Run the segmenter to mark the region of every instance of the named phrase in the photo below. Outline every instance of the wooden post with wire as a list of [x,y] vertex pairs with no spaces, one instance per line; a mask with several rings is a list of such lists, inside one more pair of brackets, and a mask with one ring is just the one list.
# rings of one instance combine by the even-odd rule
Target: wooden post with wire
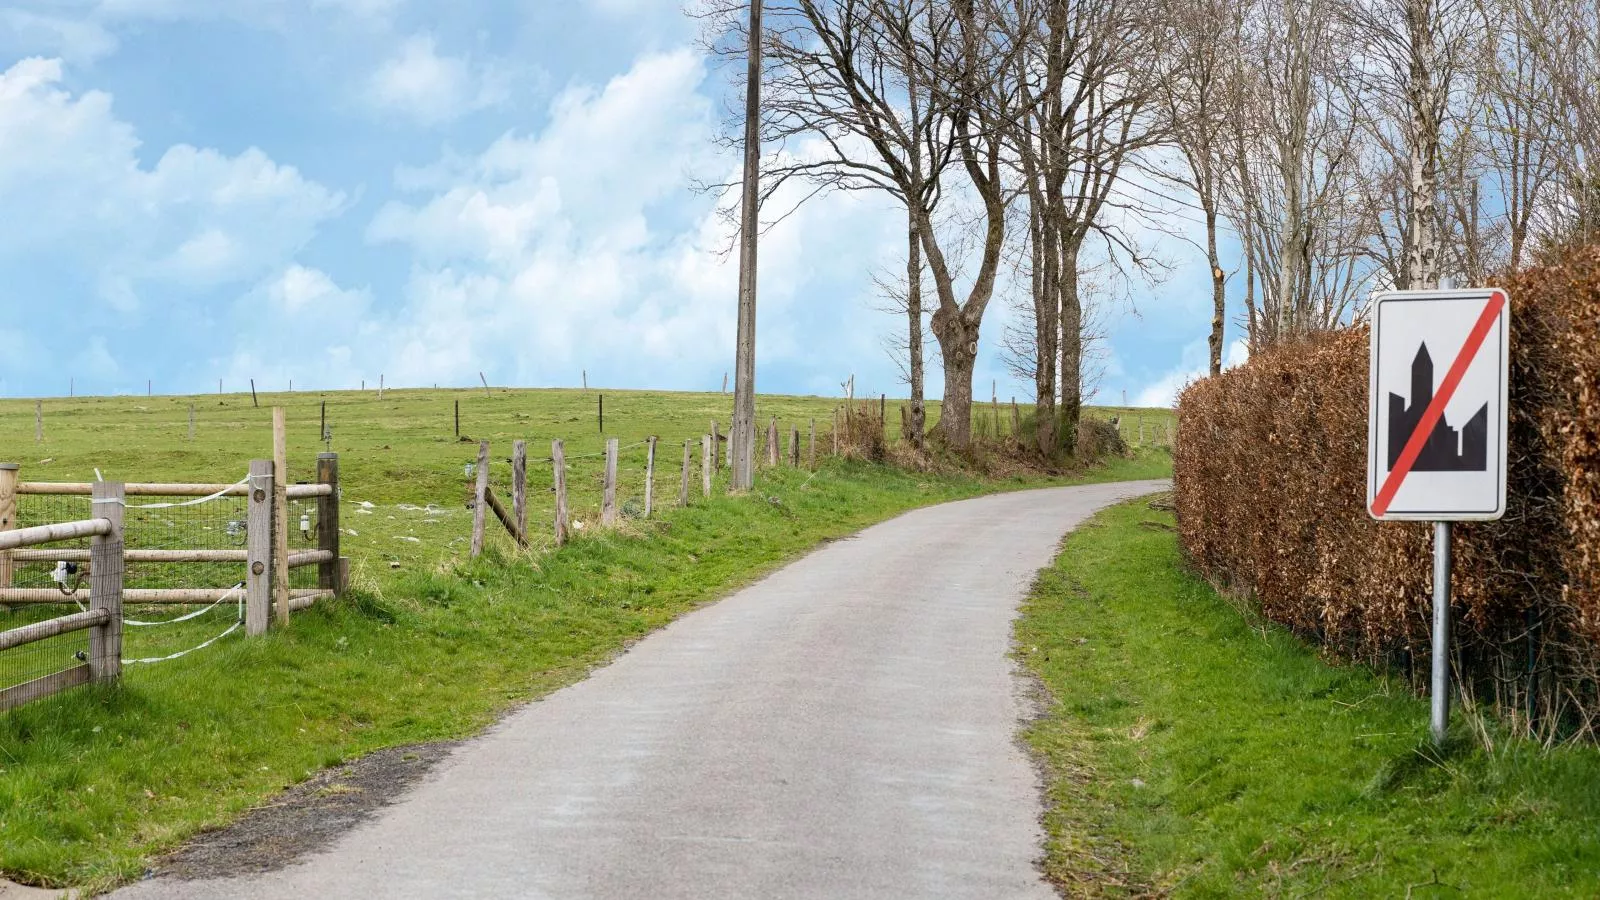
[[343,595],[347,587],[346,581],[348,561],[340,559],[340,507],[339,458],[337,453],[320,453],[317,458],[317,483],[328,486],[330,492],[317,498],[317,533],[319,550],[332,555],[318,565],[318,587]]
[[[0,463],[0,532],[15,530],[17,509],[17,486],[20,479],[20,466],[14,463]],[[0,588],[8,588],[12,586],[14,575],[14,566],[11,556],[11,551],[0,551]]]
[[800,431],[798,426],[791,426],[790,448],[791,466],[799,469],[801,456]]
[[490,441],[482,440],[479,445],[479,449],[475,471],[475,484],[473,496],[473,520],[469,552],[472,558],[479,557],[484,549],[486,517],[488,506],[486,495],[488,490]]
[[602,525],[608,527],[615,526],[617,521],[617,479],[618,457],[618,439],[612,438],[606,441],[605,450],[604,491],[602,511]]
[[91,610],[104,610],[107,614],[105,624],[89,629],[89,656],[90,678],[94,681],[109,681],[120,677],[122,663],[123,599],[122,595],[125,564],[123,555],[124,487],[122,482],[94,482],[92,496],[92,517],[109,521],[112,527],[107,534],[95,535],[91,540],[90,559]]
[[682,507],[688,506],[689,496],[690,470],[692,458],[692,441],[685,440],[683,447],[682,471],[678,505]]
[[512,466],[512,515],[517,527],[516,532],[524,537],[527,533],[527,446],[525,440],[516,440],[513,445]]
[[564,442],[560,440],[552,441],[553,489],[555,495],[554,534],[556,546],[561,547],[568,541],[569,533]]
[[272,585],[276,617],[279,625],[287,625],[290,617],[290,606],[288,552],[288,505],[286,493],[288,479],[287,460],[286,417],[284,407],[273,407],[273,442],[274,464],[273,497],[274,508]]
[[816,421],[814,417],[810,419],[809,448],[808,468],[814,472],[816,468]]
[[776,417],[772,417],[770,421],[767,436],[768,461],[770,466],[775,467],[779,465],[779,437]]
[[246,589],[246,633],[250,636],[260,636],[268,630],[271,617],[272,593],[272,542],[274,479],[274,462],[268,459],[251,460],[249,468],[247,516],[246,525],[247,558]]
[[714,453],[711,434],[701,436],[701,462],[703,489],[703,495],[708,498],[712,495],[712,470],[713,464],[712,457]]
[[712,464],[714,473],[720,473],[721,465],[721,438],[718,421],[714,420],[711,423],[711,444],[713,460]]
[[644,518],[650,518],[653,511],[654,474],[657,444],[657,437],[652,435],[647,440],[647,459],[644,494]]

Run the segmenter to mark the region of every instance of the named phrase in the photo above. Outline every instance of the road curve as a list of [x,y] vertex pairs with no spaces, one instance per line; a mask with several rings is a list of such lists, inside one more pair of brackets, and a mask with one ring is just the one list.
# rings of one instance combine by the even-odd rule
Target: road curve
[[587,679],[521,709],[441,763],[416,789],[321,852],[279,871],[219,882],[153,879],[117,893],[124,898],[482,897],[623,900],[630,898],[1052,898],[1039,873],[1041,800],[1033,766],[1014,738],[1024,710],[1009,651],[1012,621],[1035,572],[1049,563],[1063,534],[1105,505],[1165,488],[1165,482],[1135,482],[1008,493],[917,510],[826,546],[730,597],[680,618]]

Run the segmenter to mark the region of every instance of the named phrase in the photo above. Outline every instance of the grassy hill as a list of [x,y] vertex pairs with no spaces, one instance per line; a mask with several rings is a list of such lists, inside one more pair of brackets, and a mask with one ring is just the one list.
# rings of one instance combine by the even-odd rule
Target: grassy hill
[[[270,457],[270,405],[288,408],[291,480],[312,479],[324,399],[334,450],[341,455],[343,552],[353,558],[355,590],[338,602],[319,604],[261,639],[230,636],[180,659],[131,667],[118,687],[81,689],[0,715],[0,872],[25,883],[100,889],[136,876],[159,854],[205,828],[225,824],[285,787],[374,750],[469,736],[511,706],[575,681],[633,640],[817,545],[916,506],[997,490],[1076,481],[1160,477],[1170,472],[1171,455],[1156,449],[1070,476],[984,480],[968,474],[913,473],[854,461],[821,459],[832,444],[819,440],[819,470],[763,469],[751,494],[729,497],[719,484],[712,497],[674,508],[684,442],[708,431],[713,418],[726,425],[730,396],[606,391],[604,436],[599,432],[597,391],[479,391],[330,392],[244,396],[70,399],[44,401],[44,441],[34,442],[34,401],[0,400],[0,461],[16,461],[28,481],[108,480],[234,482],[243,476],[249,459]],[[512,440],[529,440],[530,524],[547,544],[551,514],[549,440],[566,441],[574,518],[589,524],[566,549],[517,552],[501,531],[481,561],[468,562],[467,464],[476,460],[476,439],[493,441],[495,482],[505,485]],[[644,448],[629,446],[658,434],[658,517],[628,518],[614,532],[597,528],[603,436],[623,442],[620,495],[626,511],[642,492]],[[237,610],[225,605],[180,626],[128,629],[124,657],[158,657],[196,646],[232,624]],[[148,529],[170,528],[179,546],[222,541],[231,512],[225,503],[140,513]],[[837,400],[763,396],[759,415],[826,433]],[[158,573],[197,587],[232,583],[243,566],[220,564]],[[25,497],[19,515],[79,518],[57,499]],[[26,607],[0,613],[0,630],[50,613]],[[165,620],[183,609],[145,607],[131,614]],[[45,566],[33,564],[18,575],[36,585]],[[0,678],[29,662],[9,663],[0,653]],[[188,440],[190,404],[197,410],[195,440]],[[455,436],[455,402],[460,400],[462,441]]]

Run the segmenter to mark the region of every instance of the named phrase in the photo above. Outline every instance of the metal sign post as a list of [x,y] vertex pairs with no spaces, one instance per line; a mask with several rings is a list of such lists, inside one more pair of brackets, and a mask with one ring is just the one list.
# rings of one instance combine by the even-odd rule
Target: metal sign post
[[[1431,732],[1435,744],[1444,742],[1448,725],[1449,697],[1451,522],[1499,519],[1505,512],[1509,339],[1509,296],[1500,289],[1390,292],[1376,297],[1372,307],[1368,495],[1368,511],[1376,520],[1428,521],[1434,524]],[[1435,365],[1449,363],[1440,376]]]

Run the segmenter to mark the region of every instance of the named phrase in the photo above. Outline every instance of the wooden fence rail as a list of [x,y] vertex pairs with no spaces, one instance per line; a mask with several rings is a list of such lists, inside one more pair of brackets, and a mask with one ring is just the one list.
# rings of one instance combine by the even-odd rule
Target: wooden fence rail
[[10,649],[64,634],[86,630],[90,632],[88,659],[84,664],[0,690],[0,711],[91,681],[106,681],[119,677],[121,669],[123,544],[122,536],[124,491],[122,483],[96,482],[91,496],[99,518],[0,532],[0,549],[8,550],[65,540],[92,537],[90,609],[0,633],[0,650]]

